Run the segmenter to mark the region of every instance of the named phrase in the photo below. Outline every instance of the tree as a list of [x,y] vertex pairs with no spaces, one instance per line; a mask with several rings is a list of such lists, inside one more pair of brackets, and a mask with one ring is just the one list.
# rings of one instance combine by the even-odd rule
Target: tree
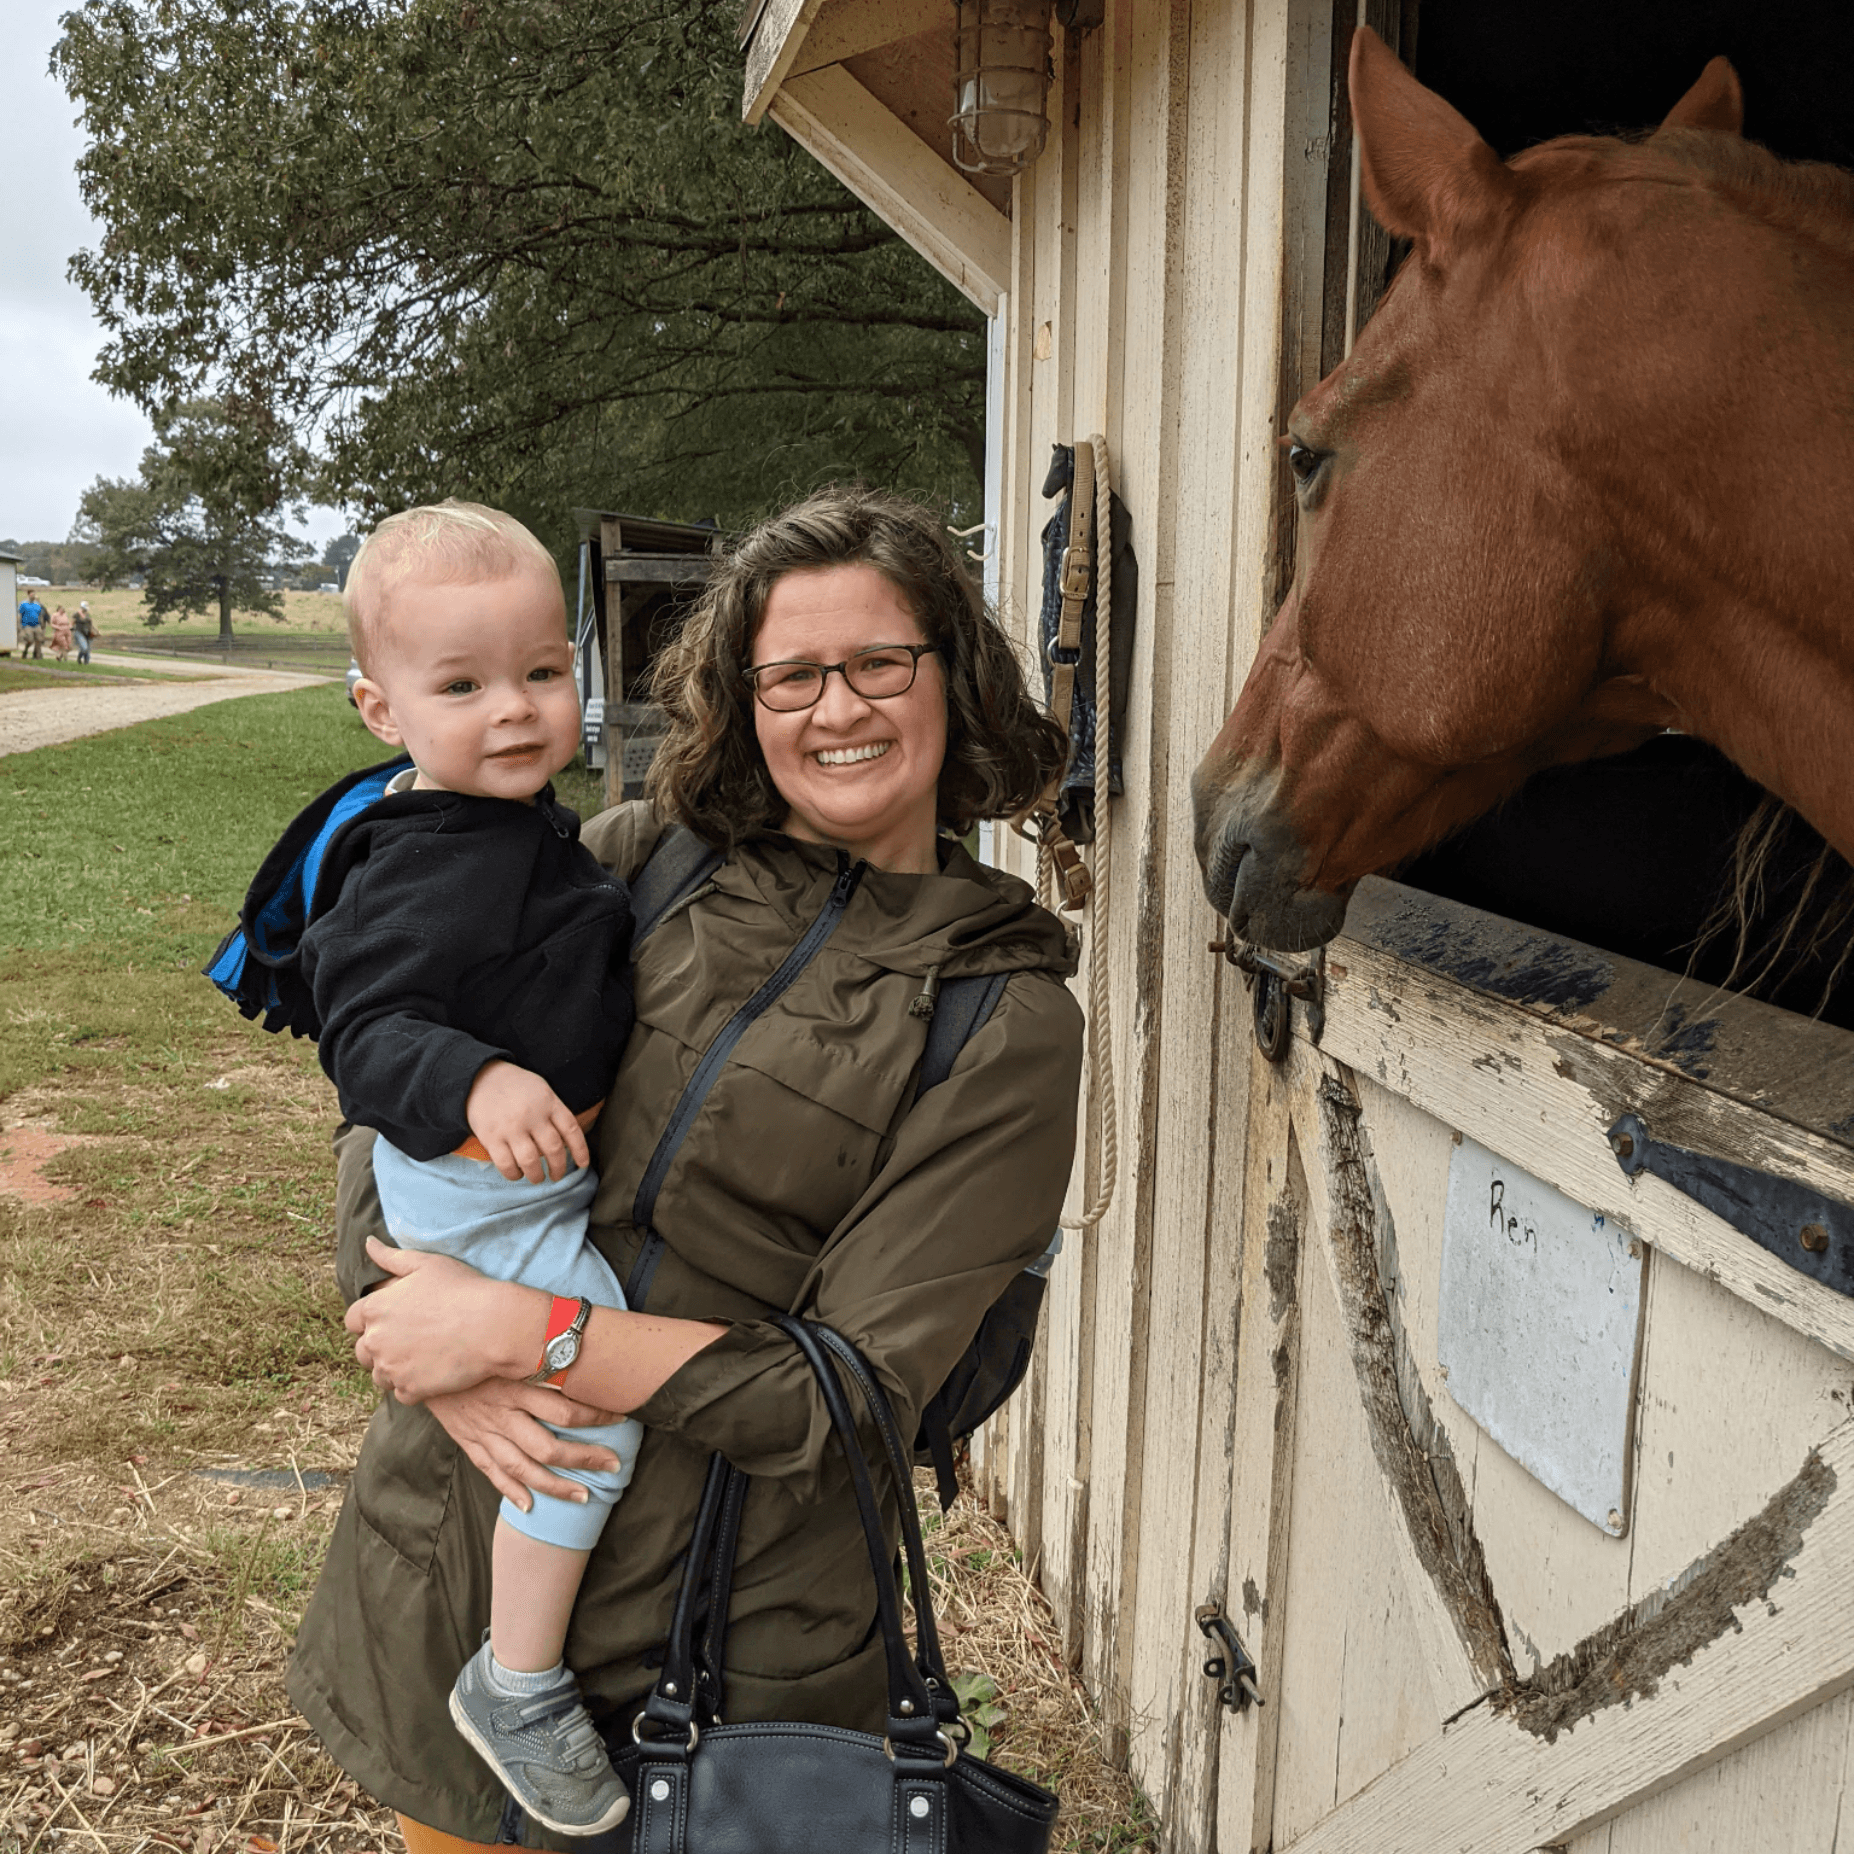
[[283,597],[269,585],[274,562],[300,559],[311,550],[274,519],[283,497],[284,465],[278,460],[278,434],[244,408],[201,399],[155,415],[156,442],[144,452],[138,481],[99,479],[82,497],[73,538],[96,548],[97,574],[105,585],[142,576],[145,623],[155,627],[170,615],[202,614],[217,608],[221,640],[232,638],[234,610],[284,617]]
[[321,557],[321,564],[335,579],[337,584],[345,590],[347,573],[360,548],[360,535],[350,531],[328,541]]
[[315,439],[317,498],[379,510],[453,493],[510,506],[563,542],[574,503],[740,521],[825,478],[855,475],[972,507],[982,478],[984,345],[980,315],[786,136],[741,125],[734,0],[89,0],[67,18],[54,61],[88,128],[79,180],[107,236],[71,266],[110,333],[98,378],[149,407],[213,388],[228,372],[263,381],[281,416]]

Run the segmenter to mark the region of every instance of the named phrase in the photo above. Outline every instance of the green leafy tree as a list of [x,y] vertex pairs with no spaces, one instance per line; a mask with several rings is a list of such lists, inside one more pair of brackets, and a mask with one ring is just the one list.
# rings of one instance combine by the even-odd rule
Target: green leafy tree
[[279,413],[315,440],[315,495],[368,513],[453,493],[507,505],[562,542],[574,504],[740,521],[821,480],[855,475],[972,508],[982,478],[984,342],[980,315],[785,135],[742,126],[733,0],[89,0],[66,18],[54,65],[84,113],[83,193],[108,233],[71,265],[110,333],[98,377],[151,408],[235,377],[260,381]]
[[141,577],[145,623],[217,611],[220,638],[231,639],[235,610],[282,619],[284,600],[273,584],[277,563],[300,559],[311,550],[276,520],[286,481],[275,429],[243,409],[218,400],[188,401],[155,416],[156,442],[144,452],[138,480],[98,479],[81,499],[73,539],[92,547],[98,575],[105,585]]

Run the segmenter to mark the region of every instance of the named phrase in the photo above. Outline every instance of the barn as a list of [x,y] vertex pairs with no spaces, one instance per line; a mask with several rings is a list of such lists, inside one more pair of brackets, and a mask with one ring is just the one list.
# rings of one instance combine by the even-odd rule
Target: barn
[[[1750,134],[1785,154],[1854,162],[1845,8],[1623,0],[1516,9],[1469,0],[1053,0],[758,0],[744,21],[745,114],[795,136],[991,318],[986,568],[1003,611],[1027,633],[1040,604],[1051,446],[1098,435],[1138,553],[1138,605],[1112,857],[1085,924],[1110,950],[1097,1020],[1118,1087],[1090,1089],[1072,1210],[1112,1197],[1060,1258],[1030,1380],[974,1447],[979,1487],[1033,1562],[1111,1734],[1180,1852],[1661,1854],[1672,1849],[1830,1854],[1854,1804],[1854,1035],[1832,1022],[1680,977],[1680,958],[1609,930],[1647,876],[1709,853],[1678,795],[1631,811],[1617,873],[1573,921],[1518,886],[1368,878],[1323,961],[1259,978],[1219,955],[1192,848],[1189,783],[1293,574],[1293,507],[1277,439],[1292,403],[1348,351],[1401,255],[1361,204],[1343,74],[1354,27],[1367,23],[1507,154],[1548,135],[1654,123],[1720,51],[1744,77]],[[999,132],[948,120],[991,88]]]

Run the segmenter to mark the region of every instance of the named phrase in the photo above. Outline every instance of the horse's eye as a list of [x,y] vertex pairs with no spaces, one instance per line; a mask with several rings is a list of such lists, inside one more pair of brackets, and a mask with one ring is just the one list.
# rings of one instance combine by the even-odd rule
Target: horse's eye
[[1288,452],[1288,462],[1297,486],[1305,487],[1318,472],[1327,454],[1311,448],[1297,441],[1290,441]]

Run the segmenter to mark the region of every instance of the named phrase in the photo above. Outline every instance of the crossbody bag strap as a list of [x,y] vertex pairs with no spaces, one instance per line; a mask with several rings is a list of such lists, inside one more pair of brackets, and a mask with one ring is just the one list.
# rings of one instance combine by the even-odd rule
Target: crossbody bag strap
[[751,1025],[785,993],[836,931],[860,880],[863,863],[853,865],[840,853],[840,870],[825,904],[777,969],[725,1023],[698,1061],[676,1104],[639,1182],[631,1214],[632,1226],[644,1234],[639,1252],[623,1285],[630,1310],[642,1311],[665,1244],[652,1225],[656,1200],[675,1156],[732,1053]]

